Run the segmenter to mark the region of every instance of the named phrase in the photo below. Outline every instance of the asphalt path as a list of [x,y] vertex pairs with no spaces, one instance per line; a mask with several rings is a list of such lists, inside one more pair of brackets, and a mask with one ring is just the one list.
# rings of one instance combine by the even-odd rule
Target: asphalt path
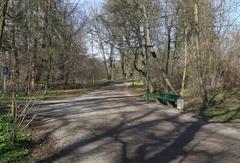
[[71,98],[65,100],[48,102],[41,105],[39,114],[33,125],[36,133],[38,142],[33,153],[35,162],[49,162],[76,163],[80,162],[87,163],[164,163],[172,162],[201,163],[236,163],[240,162],[240,137],[239,132],[231,129],[226,130],[221,125],[215,124],[207,124],[203,121],[189,116],[180,114],[177,110],[170,109],[165,106],[154,104],[146,104],[140,99],[131,95],[124,84],[116,84],[79,97]]

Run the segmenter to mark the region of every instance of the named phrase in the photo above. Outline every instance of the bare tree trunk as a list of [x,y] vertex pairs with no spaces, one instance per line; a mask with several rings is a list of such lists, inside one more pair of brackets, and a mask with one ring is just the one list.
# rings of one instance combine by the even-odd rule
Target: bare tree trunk
[[69,72],[67,71],[65,79],[65,85],[69,84],[68,83],[69,77]]
[[60,52],[60,64],[62,65],[59,66],[60,74],[60,80],[64,81],[62,80],[64,80],[65,68],[65,64],[64,57],[65,59],[64,55],[64,52]]
[[185,29],[185,34],[184,38],[185,36],[184,45],[184,67],[182,79],[181,90],[180,92],[182,95],[185,88],[185,84],[187,69],[187,65],[188,51],[188,39],[187,41],[188,34],[188,30],[186,26]]
[[170,52],[171,50],[171,27],[168,27],[168,32],[167,37],[168,35],[167,49],[167,53],[166,68],[166,75],[168,75],[169,67]]
[[[42,57],[39,62],[39,65],[37,66],[36,77],[36,81],[40,81],[42,79],[42,75],[43,63],[44,62]],[[40,58],[40,57],[39,56],[39,58]]]
[[125,81],[126,77],[125,66],[125,53],[124,49],[120,49],[121,61],[121,67],[122,73],[122,77]]
[[14,79],[18,80],[19,78],[20,73],[19,70],[19,65],[20,63],[18,54],[18,50],[16,48],[16,29],[15,24],[13,21],[12,34],[12,49],[14,56],[14,60],[13,65],[14,63],[13,67]]
[[[49,83],[50,82],[51,72],[52,71],[52,58],[50,54],[48,55],[48,70],[47,70],[47,83]],[[48,50],[49,51],[49,50]],[[49,53],[49,52],[48,53]]]
[[1,23],[1,27],[0,38],[0,48],[2,48],[3,39],[3,35],[6,21],[6,17],[8,6],[9,0],[5,0],[5,3],[3,7],[2,13],[3,19]]
[[[177,52],[178,48],[177,50],[178,46],[178,32],[176,32],[174,38],[174,50],[172,59],[171,68],[171,76],[172,76],[176,75],[174,74],[174,70],[176,59]],[[178,31],[177,27],[176,30],[177,31]]]
[[196,27],[196,40],[195,38],[196,43],[196,47],[197,65],[197,70],[199,85],[200,90],[202,98],[202,100],[204,108],[207,108],[209,106],[208,93],[206,87],[206,83],[204,83],[204,77],[201,71],[202,71],[202,66],[201,68],[202,60],[200,49],[200,39],[199,22],[199,11],[198,6],[199,8],[199,0],[195,0],[194,3],[194,11]]
[[161,67],[161,63],[158,58],[155,58],[156,63],[158,68],[159,69],[161,74],[165,80],[167,85],[173,93],[178,94],[176,90],[174,88],[170,81],[165,73],[163,68]]
[[52,57],[50,49],[52,45],[52,39],[50,34],[49,23],[49,12],[51,4],[51,0],[48,0],[48,4],[47,13],[45,20],[46,30],[46,36],[45,36],[46,38],[45,39],[47,47],[48,62],[47,75],[47,83],[51,82],[50,81],[52,68]]
[[34,90],[35,90],[36,78],[36,68],[37,54],[38,46],[37,45],[38,43],[36,39],[34,41],[34,49],[35,47],[33,54],[31,69],[32,70],[31,73],[31,89]]
[[30,48],[30,33],[31,35],[30,31],[31,27],[30,9],[30,0],[28,0],[28,26],[27,33],[28,31],[27,36],[27,91],[28,95],[30,94],[31,74],[30,67],[31,69],[31,63]]
[[145,90],[148,94],[150,91],[151,84],[150,79],[151,81],[150,72],[150,59],[149,46],[151,46],[150,33],[149,28],[148,17],[145,4],[145,0],[141,0],[142,4],[141,4],[142,6],[144,22],[144,32],[145,48],[146,65],[146,72],[145,85],[146,83],[145,88]]
[[114,44],[111,44],[110,51],[109,63],[110,67],[110,71],[108,79],[111,80],[113,80],[113,77],[112,79],[113,75],[113,71],[114,69],[113,60],[114,48]]
[[108,81],[109,80],[111,80],[111,78],[108,67],[107,60],[105,55],[105,51],[103,46],[102,44],[102,48],[103,60],[105,69]]

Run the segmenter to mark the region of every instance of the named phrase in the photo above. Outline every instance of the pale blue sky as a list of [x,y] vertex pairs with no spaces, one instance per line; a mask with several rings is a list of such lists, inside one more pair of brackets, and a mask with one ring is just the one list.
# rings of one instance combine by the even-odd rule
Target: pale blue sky
[[[226,0],[226,2],[227,4],[236,6],[238,6],[234,8],[230,11],[232,12],[231,16],[234,21],[238,16],[239,18],[240,14],[240,0]],[[96,3],[96,5],[99,5],[99,7],[104,0],[69,0],[72,1],[74,3],[80,2],[83,3]],[[235,22],[238,24],[240,24],[240,18]],[[220,0],[211,0],[217,2],[218,4]]]

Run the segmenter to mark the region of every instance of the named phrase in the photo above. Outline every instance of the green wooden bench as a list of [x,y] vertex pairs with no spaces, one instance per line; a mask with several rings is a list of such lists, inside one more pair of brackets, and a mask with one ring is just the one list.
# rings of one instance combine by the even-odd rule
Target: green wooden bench
[[181,96],[172,94],[171,93],[167,93],[163,92],[164,93],[160,93],[159,96],[156,97],[156,99],[160,102],[165,104],[169,103],[175,106],[177,106],[177,100],[181,99]]
[[159,93],[144,93],[144,101],[148,103],[150,100],[150,99],[154,98],[155,100],[159,95]]

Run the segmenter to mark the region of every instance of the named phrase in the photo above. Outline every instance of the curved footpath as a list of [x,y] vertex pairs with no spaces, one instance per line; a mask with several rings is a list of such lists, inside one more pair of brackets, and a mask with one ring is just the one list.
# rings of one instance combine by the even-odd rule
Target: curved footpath
[[187,115],[181,115],[177,111],[155,104],[146,104],[138,98],[131,96],[124,85],[118,84],[78,97],[60,101],[49,102],[42,104],[40,113],[34,123],[35,135],[37,144],[32,154],[36,162],[53,162],[72,163],[76,162],[91,163],[128,163],[132,162],[141,163],[158,163],[179,162],[190,163],[194,162],[203,163],[211,162],[222,163],[238,163],[240,159],[240,131],[236,128],[230,127],[220,124],[206,124],[202,121],[191,117]]

